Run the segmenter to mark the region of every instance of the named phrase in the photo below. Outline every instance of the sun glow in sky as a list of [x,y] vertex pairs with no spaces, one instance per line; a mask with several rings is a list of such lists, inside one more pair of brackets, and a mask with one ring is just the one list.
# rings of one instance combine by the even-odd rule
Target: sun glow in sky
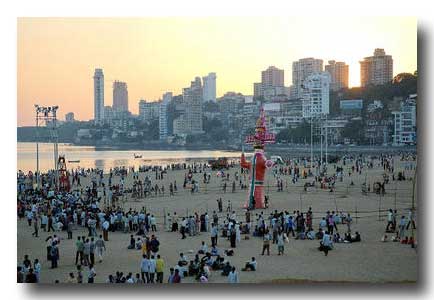
[[324,18],[312,17],[246,17],[172,18],[22,18],[18,19],[18,60],[17,64],[18,126],[33,125],[34,121],[33,105],[60,105],[59,116],[62,120],[66,113],[72,111],[79,120],[93,119],[93,74],[95,68],[103,68],[105,79],[105,105],[112,105],[112,81],[117,80],[128,82],[129,110],[138,114],[138,101],[142,98],[149,101],[158,100],[164,92],[171,91],[176,95],[182,93],[182,88],[188,86],[195,76],[203,76],[211,72],[217,72],[217,97],[228,91],[234,91],[249,95],[253,94],[253,83],[260,81],[261,71],[272,65],[285,70],[285,86],[291,85],[291,70],[292,62],[301,58],[312,57],[323,59],[325,65],[328,60],[345,61],[350,67],[349,76],[350,86],[360,86],[359,62],[363,57],[372,55],[374,48],[382,48],[394,58],[394,75],[403,72],[414,72],[417,67],[417,19],[405,17],[353,17],[343,18],[333,16]]

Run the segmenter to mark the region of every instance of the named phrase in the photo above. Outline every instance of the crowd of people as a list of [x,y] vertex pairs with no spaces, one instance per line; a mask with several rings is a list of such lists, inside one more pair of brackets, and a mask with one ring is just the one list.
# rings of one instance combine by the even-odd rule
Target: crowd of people
[[[59,246],[66,242],[60,236],[66,231],[67,240],[75,240],[75,271],[69,273],[65,281],[58,278],[58,282],[94,283],[97,273],[97,264],[103,262],[105,253],[109,247],[110,235],[117,232],[131,235],[129,243],[124,250],[141,250],[140,273],[116,271],[106,279],[106,283],[178,283],[188,276],[202,283],[208,282],[215,271],[219,271],[232,284],[240,281],[237,267],[229,259],[236,254],[237,246],[244,239],[262,239],[262,255],[274,253],[270,245],[275,245],[277,255],[285,255],[285,247],[291,240],[318,240],[317,248],[327,256],[329,251],[334,249],[336,243],[353,243],[361,241],[361,233],[352,230],[352,215],[339,211],[328,211],[323,215],[315,218],[311,207],[305,212],[294,210],[273,211],[268,217],[262,212],[246,210],[240,216],[233,210],[231,202],[227,199],[227,209],[223,208],[222,198],[217,198],[217,209],[210,214],[196,212],[182,216],[174,212],[165,214],[163,222],[143,207],[139,209],[125,208],[118,200],[125,195],[136,198],[164,195],[165,191],[163,180],[171,170],[185,170],[183,189],[191,189],[192,194],[199,192],[197,174],[203,178],[204,183],[210,183],[211,173],[207,164],[175,164],[165,167],[114,168],[104,177],[102,170],[94,169],[70,171],[72,189],[68,191],[55,190],[55,173],[51,171],[39,175],[39,185],[35,179],[35,174],[19,172],[17,178],[17,214],[20,219],[25,219],[35,238],[39,238],[41,231],[46,235],[47,260],[53,270],[62,263]],[[342,166],[337,165],[333,176],[326,176],[321,168],[314,174],[306,167],[307,160],[286,161],[286,165],[274,167],[277,191],[283,191],[282,175],[290,176],[294,184],[301,178],[312,177],[324,187],[333,189],[335,184],[344,174],[344,167],[350,164],[348,175],[362,172],[363,168],[372,168],[374,160],[358,157],[342,159]],[[191,260],[182,252],[176,265],[166,267],[165,262],[159,253],[161,246],[156,233],[161,230],[179,235],[184,239],[202,234],[210,237],[210,247],[204,240]],[[41,263],[36,258],[32,263],[27,255],[17,267],[17,282],[40,282]],[[409,215],[406,220],[403,215],[398,225],[395,211],[390,211],[386,232],[395,232],[401,241],[405,240],[405,231],[410,226],[415,227],[413,215]],[[235,171],[232,191],[235,191],[234,183],[239,181],[239,187],[245,188],[246,171]],[[394,164],[392,157],[381,156],[379,162],[384,169],[393,172]],[[253,257],[239,268],[243,271],[257,271],[257,259]],[[169,196],[174,196],[178,189],[177,184],[174,180],[168,185]],[[230,180],[230,174],[222,172],[219,176],[223,185]],[[132,176],[133,180],[129,187],[126,182],[127,176]],[[227,241],[220,250],[222,239]],[[86,177],[88,184],[82,185]],[[169,273],[163,276],[168,268]]]

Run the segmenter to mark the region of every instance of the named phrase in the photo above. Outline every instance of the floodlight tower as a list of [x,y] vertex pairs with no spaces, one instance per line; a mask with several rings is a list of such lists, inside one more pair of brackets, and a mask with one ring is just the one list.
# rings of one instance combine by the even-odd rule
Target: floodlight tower
[[54,165],[55,175],[55,184],[57,185],[59,180],[58,179],[58,144],[57,121],[57,114],[58,106],[53,106],[45,107],[35,104],[36,118],[36,153],[37,167],[36,176],[37,188],[40,189],[39,152],[39,128],[41,124],[45,123],[45,126],[50,127],[50,139],[53,144]]

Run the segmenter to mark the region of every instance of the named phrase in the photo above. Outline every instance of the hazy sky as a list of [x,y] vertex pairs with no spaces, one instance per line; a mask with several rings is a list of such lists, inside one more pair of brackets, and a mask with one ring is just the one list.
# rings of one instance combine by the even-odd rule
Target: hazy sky
[[181,93],[183,87],[187,87],[195,76],[203,76],[211,72],[217,72],[217,97],[228,91],[234,91],[249,95],[253,94],[253,82],[260,82],[260,72],[271,65],[285,69],[285,85],[289,86],[291,82],[291,66],[293,61],[306,57],[322,58],[325,65],[328,60],[344,61],[350,65],[350,86],[360,86],[359,60],[372,54],[375,48],[384,48],[387,54],[392,54],[394,61],[394,74],[402,72],[413,72],[417,67],[417,18],[400,17],[364,18],[357,17],[339,18],[335,16],[321,18],[313,17],[223,17],[201,18],[121,18],[117,19],[99,18],[18,18],[18,57],[17,67],[18,125],[34,125],[34,104],[49,105],[60,105],[59,118],[64,120],[64,114],[73,110],[76,119],[88,120],[93,118],[93,74],[95,68],[103,68],[105,79],[105,105],[112,105],[112,81],[119,80],[127,82],[129,95],[129,110],[138,114],[138,101],[142,98],[149,101],[158,100],[165,91],[172,91],[175,95]]

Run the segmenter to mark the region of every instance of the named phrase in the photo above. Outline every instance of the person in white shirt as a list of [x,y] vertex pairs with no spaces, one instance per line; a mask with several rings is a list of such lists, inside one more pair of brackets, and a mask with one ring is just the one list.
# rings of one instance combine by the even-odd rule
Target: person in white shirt
[[37,283],[41,282],[40,281],[41,264],[40,263],[38,259],[35,259],[34,261],[34,265],[33,265],[35,276],[36,274]]
[[208,248],[205,242],[203,240],[200,248],[198,252],[198,254],[204,254],[208,252]]
[[99,262],[102,262],[103,258],[103,254],[106,249],[104,241],[102,237],[102,235],[100,235],[98,240],[95,243],[96,252],[99,259]]
[[154,283],[155,274],[156,270],[156,261],[154,256],[150,256],[152,257],[149,260],[149,281],[150,283]]
[[228,283],[239,283],[238,273],[236,272],[236,268],[234,267],[232,267],[232,269],[228,276]]
[[94,283],[94,278],[96,277],[96,273],[94,268],[92,264],[89,264],[88,279],[88,283]]
[[166,219],[166,231],[169,231],[167,232],[171,231],[172,227],[172,218],[170,214],[171,213],[168,213]]
[[321,242],[321,247],[320,247],[322,251],[324,251],[326,257],[328,255],[328,251],[331,250],[332,246],[332,241],[331,239],[328,231],[326,231],[323,236],[323,238]]
[[155,232],[156,230],[157,232],[156,223],[156,219],[153,214],[150,218],[151,230]]
[[144,254],[141,263],[141,271],[142,279],[144,283],[149,283],[150,278],[149,277],[149,265],[150,263],[148,258],[146,254]]
[[102,224],[103,233],[103,237],[104,241],[108,241],[108,234],[110,223],[109,224],[108,220],[104,220],[104,222]]

